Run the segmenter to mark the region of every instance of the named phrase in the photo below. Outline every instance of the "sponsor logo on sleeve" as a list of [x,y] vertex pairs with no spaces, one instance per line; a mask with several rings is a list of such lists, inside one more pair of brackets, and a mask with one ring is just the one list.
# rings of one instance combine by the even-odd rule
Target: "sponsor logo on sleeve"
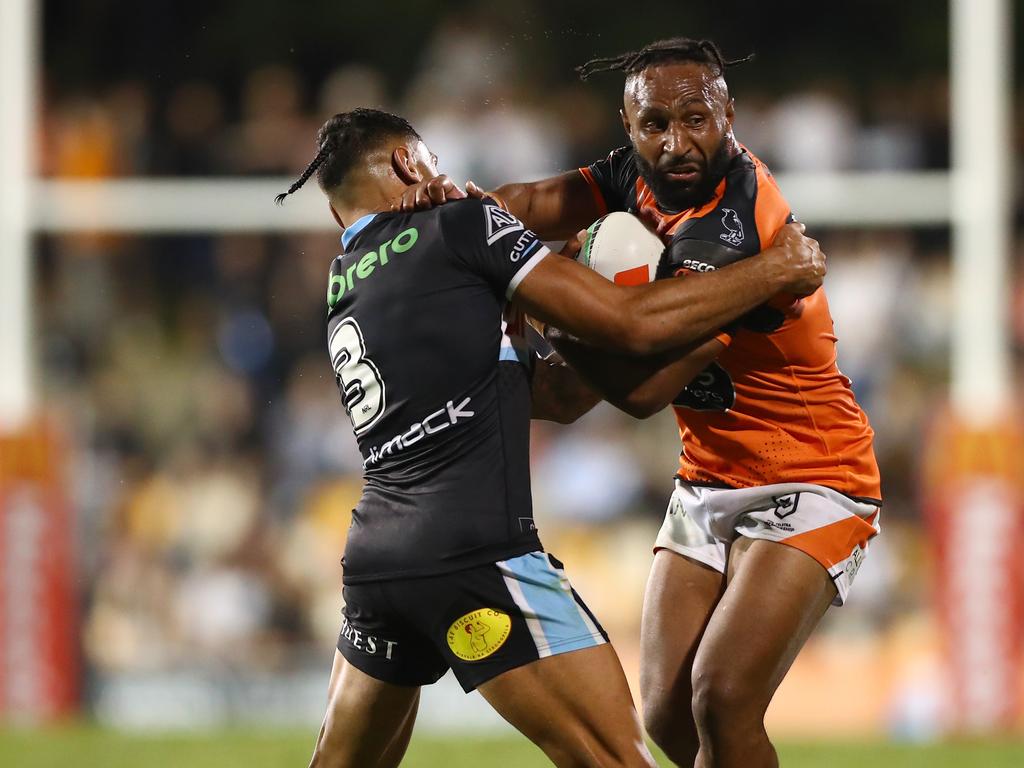
[[446,637],[448,645],[454,655],[465,661],[478,661],[489,657],[503,646],[511,631],[512,622],[508,614],[491,608],[482,608],[464,615],[450,625]]
[[486,245],[492,245],[503,237],[512,233],[523,231],[524,227],[523,223],[510,213],[497,206],[485,204],[483,207],[486,227]]
[[541,243],[535,234],[530,230],[525,230],[520,236],[513,248],[509,258],[513,263],[517,262],[524,258],[536,253]]

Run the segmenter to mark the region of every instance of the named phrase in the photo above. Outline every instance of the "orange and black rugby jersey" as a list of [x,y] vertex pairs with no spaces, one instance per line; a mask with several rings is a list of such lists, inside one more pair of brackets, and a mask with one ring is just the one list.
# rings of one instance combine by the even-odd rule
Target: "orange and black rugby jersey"
[[[679,477],[686,482],[739,488],[787,482],[804,482],[826,486],[858,499],[880,500],[880,480],[872,445],[873,432],[852,391],[849,381],[836,365],[836,335],[823,288],[803,299],[781,296],[743,317],[718,336],[727,346],[720,357],[687,386],[673,402],[682,442]],[[794,217],[766,166],[745,149],[732,160],[725,177],[705,206],[674,213],[662,212],[637,169],[633,149],[627,146],[614,151],[605,159],[581,169],[602,212],[627,211],[655,220],[667,247],[658,273],[663,276],[709,271],[756,254],[769,246],[780,227]]]

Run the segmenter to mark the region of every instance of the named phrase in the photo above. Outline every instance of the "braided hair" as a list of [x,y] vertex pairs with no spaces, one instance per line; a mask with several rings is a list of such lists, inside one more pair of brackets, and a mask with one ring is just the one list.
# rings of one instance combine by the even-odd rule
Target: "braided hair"
[[726,68],[749,61],[753,58],[752,54],[740,59],[727,60],[714,42],[704,39],[697,40],[684,37],[676,37],[653,42],[636,51],[627,52],[616,56],[595,58],[574,69],[584,82],[594,73],[613,71],[620,71],[630,74],[638,72],[652,65],[673,62],[694,62],[706,65],[718,76],[723,75]]
[[326,192],[341,185],[355,164],[369,152],[388,139],[398,137],[421,139],[408,121],[396,115],[375,109],[358,108],[351,111],[334,115],[318,131],[316,142],[318,150],[313,159],[294,183],[284,192],[275,197],[275,202],[280,206],[286,197],[300,189],[315,172],[319,186]]

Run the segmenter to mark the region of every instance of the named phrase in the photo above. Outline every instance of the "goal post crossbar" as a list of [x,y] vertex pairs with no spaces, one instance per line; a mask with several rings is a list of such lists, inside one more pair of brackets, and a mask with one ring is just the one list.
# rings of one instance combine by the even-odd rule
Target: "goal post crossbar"
[[[30,224],[35,231],[47,233],[95,231],[154,233],[327,231],[335,228],[322,195],[315,189],[289,198],[284,206],[274,206],[274,196],[291,183],[290,177],[250,179],[224,178],[143,178],[99,180],[40,180],[33,185]],[[951,215],[949,175],[943,171],[928,172],[794,173],[776,175],[796,217],[812,226],[899,227],[948,225]]]

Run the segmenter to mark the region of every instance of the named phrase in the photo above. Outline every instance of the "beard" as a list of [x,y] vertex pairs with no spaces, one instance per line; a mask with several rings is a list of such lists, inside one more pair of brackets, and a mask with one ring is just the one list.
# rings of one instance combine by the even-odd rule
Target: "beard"
[[728,138],[724,136],[709,161],[688,159],[684,162],[698,164],[700,174],[697,180],[691,183],[675,181],[668,178],[664,171],[660,170],[646,161],[639,152],[635,152],[635,158],[640,175],[651,191],[659,207],[667,212],[678,212],[703,205],[711,199],[719,183],[725,176],[732,158]]

